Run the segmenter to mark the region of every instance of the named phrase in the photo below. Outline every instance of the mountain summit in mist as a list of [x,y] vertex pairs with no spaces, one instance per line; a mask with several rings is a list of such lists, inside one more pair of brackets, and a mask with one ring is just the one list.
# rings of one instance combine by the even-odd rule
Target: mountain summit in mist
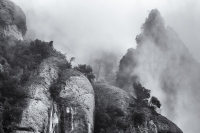
[[[53,41],[49,42],[45,42],[40,40],[22,40],[26,30],[26,20],[23,12],[20,8],[10,1],[0,0],[0,15],[1,29],[2,36],[0,36],[0,133],[101,133],[182,133],[181,129],[174,123],[161,115],[163,113],[182,127],[187,125],[179,119],[184,116],[192,125],[188,126],[184,131],[190,130],[192,128],[195,133],[197,130],[196,123],[193,123],[193,117],[199,118],[190,114],[199,108],[194,101],[198,99],[199,74],[200,68],[172,28],[166,28],[163,19],[157,9],[151,11],[141,29],[141,33],[135,38],[138,45],[136,49],[129,49],[127,54],[121,59],[115,87],[113,82],[114,72],[111,70],[115,68],[114,63],[103,60],[96,61],[100,64],[104,64],[105,70],[105,75],[109,76],[109,82],[104,82],[96,81],[91,65],[81,64],[72,68],[72,63],[75,58],[67,59],[66,55],[61,53],[54,48]],[[185,105],[190,105],[190,108],[184,109]],[[112,71],[112,76],[108,75],[109,71]],[[194,95],[193,99],[189,99],[190,95]],[[165,111],[160,111],[162,106]],[[182,98],[182,96],[187,96],[187,98]],[[110,57],[106,55],[103,57]]]
[[136,38],[137,45],[136,49],[129,49],[124,57],[121,59],[118,73],[117,74],[117,84],[125,90],[133,93],[130,88],[131,84],[135,81],[139,82],[143,85],[151,90],[153,95],[157,96],[163,104],[163,109],[162,113],[169,118],[174,121],[182,128],[184,132],[194,133],[199,131],[198,122],[199,117],[200,117],[199,113],[196,113],[200,107],[198,103],[200,91],[199,90],[200,82],[199,84],[200,74],[200,64],[196,62],[184,44],[181,40],[176,32],[172,28],[168,26],[166,28],[163,18],[157,9],[155,9],[150,12],[148,17],[145,21],[141,28],[141,32]]

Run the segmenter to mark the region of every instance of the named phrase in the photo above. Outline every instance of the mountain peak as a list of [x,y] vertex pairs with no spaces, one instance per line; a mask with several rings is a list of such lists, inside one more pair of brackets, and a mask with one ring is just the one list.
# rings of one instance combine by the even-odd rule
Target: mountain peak
[[[146,18],[146,20],[144,24],[143,24],[141,28],[144,32],[144,33],[149,34],[165,29],[165,25],[164,20],[161,15],[159,11],[157,9],[153,9],[149,14],[148,18]],[[155,34],[157,34],[156,32]]]

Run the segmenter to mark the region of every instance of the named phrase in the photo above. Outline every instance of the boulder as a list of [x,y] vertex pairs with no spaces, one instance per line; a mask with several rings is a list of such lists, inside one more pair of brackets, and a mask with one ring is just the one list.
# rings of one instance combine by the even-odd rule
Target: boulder
[[60,131],[64,130],[68,132],[79,133],[93,133],[94,123],[93,118],[95,105],[94,100],[94,93],[93,88],[91,84],[87,78],[81,73],[72,69],[68,69],[70,70],[64,71],[62,73],[62,78],[60,78],[61,86],[62,86],[57,99],[58,109],[60,112],[59,123],[60,127]]
[[21,8],[12,2],[8,0],[0,0],[0,36],[2,37],[9,36],[13,36],[17,39],[19,40],[23,40],[23,36],[25,35],[27,29],[26,26],[26,18],[24,13]]
[[136,131],[135,130],[133,126],[132,128],[130,117],[131,119],[132,114],[131,110],[131,106],[134,106],[136,102],[135,101],[134,97],[129,94],[125,91],[119,88],[102,83],[95,83],[94,85],[95,99],[95,105],[96,103],[95,110],[95,133],[101,133],[120,132],[127,132],[127,133]]
[[128,112],[129,104],[135,104],[135,99],[129,94],[125,91],[117,87],[111,86],[112,85],[108,85],[101,83],[97,83],[94,85],[95,97],[98,105],[99,104],[100,104],[106,107],[111,106],[115,106],[120,109],[124,112],[126,113]]

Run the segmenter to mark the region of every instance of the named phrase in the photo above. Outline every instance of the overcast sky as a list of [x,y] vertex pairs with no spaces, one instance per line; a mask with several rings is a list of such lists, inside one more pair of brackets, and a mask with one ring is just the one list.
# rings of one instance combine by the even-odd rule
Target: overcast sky
[[161,13],[164,18],[166,24],[174,28],[195,58],[200,62],[200,16],[199,18],[200,10],[200,2],[197,0],[122,0],[11,0],[22,8],[26,15],[27,19],[28,32],[27,33],[26,38],[36,39],[36,38],[47,41],[54,40],[54,45],[58,50],[68,54],[68,57],[75,56],[78,62],[84,62],[92,52],[99,50],[115,51],[120,56],[124,55],[128,48],[136,46],[135,39],[136,35],[140,33],[140,28],[146,17],[147,17],[150,10],[157,8]]

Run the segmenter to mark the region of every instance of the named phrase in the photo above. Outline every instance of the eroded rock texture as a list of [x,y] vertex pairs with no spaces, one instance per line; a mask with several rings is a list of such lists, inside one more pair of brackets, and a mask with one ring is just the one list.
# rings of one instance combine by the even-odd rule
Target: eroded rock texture
[[93,123],[94,106],[95,108],[94,99],[94,95],[93,88],[91,84],[87,78],[82,74],[74,70],[68,70],[63,74],[64,76],[61,80],[62,84],[62,88],[59,94],[58,100],[57,102],[59,106],[60,114],[60,123],[59,121],[61,133],[62,132],[66,132],[65,133],[69,132],[78,133],[92,133],[94,127]]
[[26,26],[26,18],[24,13],[21,9],[21,8],[16,5],[12,2],[8,0],[0,0],[0,35],[1,37],[8,36],[13,36],[17,39],[19,40],[23,40],[23,36],[25,35],[27,29]]
[[141,113],[145,114],[146,118],[144,123],[142,125],[138,126],[138,130],[139,129],[142,131],[147,131],[151,133],[151,132],[156,133],[183,133],[179,127],[171,121],[169,120],[165,117],[160,114],[156,113],[155,111],[148,107],[142,107],[138,108],[134,108],[133,110],[134,114],[135,112],[140,113]]
[[[18,125],[17,124],[17,133],[23,133],[24,131],[20,129],[22,129],[29,131],[36,132],[43,132],[47,131],[49,115],[49,110],[51,106],[51,103],[52,99],[50,96],[49,88],[53,81],[57,79],[58,77],[58,68],[59,62],[62,62],[57,58],[51,57],[42,62],[38,69],[35,72],[30,79],[30,80],[23,89],[24,94],[23,97],[27,97],[20,100],[22,101],[18,104],[25,106],[22,108],[24,108],[22,112],[21,119]],[[18,131],[19,128],[20,130]]]

